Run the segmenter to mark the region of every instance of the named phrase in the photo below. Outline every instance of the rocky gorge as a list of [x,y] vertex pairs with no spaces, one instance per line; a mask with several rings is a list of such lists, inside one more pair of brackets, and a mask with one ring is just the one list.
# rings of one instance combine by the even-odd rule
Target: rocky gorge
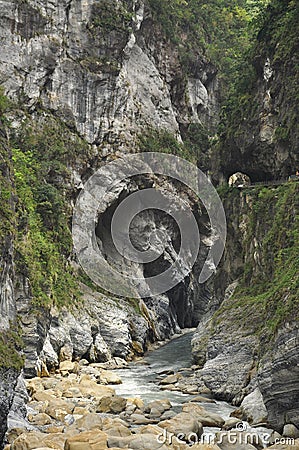
[[[167,395],[162,397],[156,392],[158,399],[147,401],[141,397],[122,397],[114,391],[123,383],[118,373],[129,372],[128,377],[134,376],[129,366],[121,359],[115,358],[107,363],[88,363],[87,359],[77,362],[65,361],[60,364],[59,369],[44,377],[35,377],[25,382],[28,394],[27,412],[22,425],[20,421],[20,411],[10,412],[7,449],[40,448],[73,449],[104,448],[157,449],[182,449],[191,446],[195,449],[219,449],[241,448],[245,450],[267,448],[285,449],[285,442],[290,443],[290,448],[298,448],[298,442],[295,438],[295,430],[285,427],[283,436],[266,428],[266,410],[259,409],[260,416],[250,417],[251,427],[240,419],[238,410],[230,409],[212,399],[208,387],[197,385],[192,377],[192,368],[186,367],[175,373],[164,363],[162,373],[157,377],[157,365],[153,373],[162,390]],[[169,354],[175,345],[184,348],[190,339],[180,337],[158,350],[157,359],[167,354],[167,361],[171,360]],[[179,404],[171,397],[174,391],[183,393]],[[150,360],[146,360],[146,364],[155,364],[155,355],[157,351],[153,351]],[[257,405],[248,403],[244,409],[257,411]],[[144,361],[141,360],[134,365],[144,365]],[[222,415],[216,413],[217,409],[222,411]]]
[[[257,182],[289,177],[298,167],[296,91],[297,21],[298,6],[293,2],[271,1],[254,42],[248,73],[253,77],[238,85],[228,88],[228,80],[235,77],[227,68],[217,30],[223,29],[229,54],[230,39],[239,39],[230,30],[244,30],[241,0],[233,5],[191,2],[121,1],[72,1],[15,0],[0,2],[1,39],[0,96],[1,197],[0,288],[0,442],[4,441],[8,417],[20,413],[5,439],[10,449],[35,448],[184,448],[185,443],[159,444],[154,436],[166,429],[171,433],[187,422],[188,431],[200,437],[209,415],[196,396],[207,394],[214,399],[228,401],[237,408],[237,419],[228,424],[219,416],[217,426],[228,428],[243,419],[254,425],[264,422],[282,436],[297,439],[299,394],[298,377],[298,182],[278,186],[230,187],[225,183],[234,172],[241,171]],[[174,288],[157,296],[116,297],[98,286],[81,270],[73,248],[71,230],[73,209],[86,181],[101,167],[134,152],[160,152],[188,158],[216,183],[226,214],[228,231],[224,256],[213,277],[203,284],[197,281],[208,252],[219,237],[211,227],[204,207],[186,188],[172,180],[151,174],[124,180],[99,209],[95,226],[95,240],[104,257],[125,272],[139,273],[143,280],[168,267],[179,254],[180,232],[170,215],[150,209],[136,216],[130,230],[132,241],[138,250],[145,251],[153,233],[156,237],[154,251],[163,255],[152,264],[130,263],[115,253],[109,233],[112,216],[120,203],[135,193],[152,187],[177,212],[182,198],[196,219],[202,244],[192,271]],[[185,328],[198,327],[191,342],[194,366],[188,377],[172,374],[164,386],[195,395],[178,413],[168,402],[145,405],[137,399],[128,400],[116,395],[108,384],[118,381],[108,370],[143,355],[154,342],[164,341]],[[217,24],[210,31],[210,16]],[[220,449],[237,448],[218,443]],[[234,9],[226,17],[227,7]]]

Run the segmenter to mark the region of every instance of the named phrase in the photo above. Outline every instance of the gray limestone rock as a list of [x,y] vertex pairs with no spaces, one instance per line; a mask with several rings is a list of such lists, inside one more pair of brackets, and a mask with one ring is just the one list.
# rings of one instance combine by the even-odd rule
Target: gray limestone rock
[[265,356],[262,361],[258,373],[259,384],[268,413],[268,419],[271,426],[279,432],[282,432],[284,424],[292,424],[299,428],[299,412],[298,408],[299,402],[299,369],[298,365],[299,353],[299,341],[298,324],[295,322],[288,324],[280,330],[272,347],[271,353]]

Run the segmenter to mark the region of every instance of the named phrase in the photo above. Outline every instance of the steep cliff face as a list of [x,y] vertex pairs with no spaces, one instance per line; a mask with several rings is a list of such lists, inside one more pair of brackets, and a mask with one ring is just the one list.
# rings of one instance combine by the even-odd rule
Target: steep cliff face
[[299,137],[298,124],[298,41],[298,3],[293,1],[282,2],[272,1],[267,9],[263,11],[259,33],[248,58],[243,62],[244,66],[236,91],[226,108],[227,117],[221,145],[220,169],[226,178],[236,171],[246,172],[254,181],[259,181],[286,178],[297,170],[299,164],[298,141]]
[[[149,276],[166,267],[165,261],[177,257],[179,234],[170,216],[147,210],[132,223],[131,236],[137,248],[145,251],[150,233],[162,234],[155,244],[157,251],[163,239],[167,244],[162,258],[152,265],[134,264],[128,267],[126,260],[115,255],[109,234],[112,213],[122,200],[142,187],[156,186],[161,195],[176,208],[176,198],[182,195],[196,216],[203,244],[193,270],[176,288],[160,296],[121,299],[110,296],[88,280],[75,262],[70,231],[73,207],[85,181],[101,166],[129,152],[142,151],[163,151],[193,158],[204,171],[214,167],[215,180],[241,169],[255,180],[285,177],[297,170],[298,156],[296,49],[299,43],[295,25],[299,6],[294,1],[282,2],[273,1],[262,27],[243,85],[226,108],[226,128],[211,161],[210,149],[219,119],[219,81],[216,67],[203,56],[202,45],[230,60],[234,45],[213,47],[216,26],[205,14],[222,16],[228,5],[205,4],[198,23],[197,3],[127,0],[117,1],[45,0],[0,1],[1,18],[0,82],[8,99],[0,94],[1,183],[0,302],[1,321],[0,364],[1,439],[17,382],[22,392],[22,381],[18,377],[23,361],[18,352],[21,348],[20,329],[23,333],[24,372],[26,376],[45,375],[63,360],[85,358],[91,361],[106,361],[114,357],[130,358],[134,354],[142,355],[150,341],[168,338],[182,327],[200,325],[194,340],[194,358],[203,367],[197,374],[216,395],[239,404],[250,393],[262,393],[270,423],[280,431],[284,423],[298,424],[298,374],[295,362],[298,358],[298,327],[294,319],[298,313],[298,203],[298,190],[294,184],[268,190],[230,191],[223,194],[228,222],[228,240],[223,263],[215,277],[203,286],[198,283],[198,276],[213,236],[204,210],[178,185],[148,177],[124,183],[119,191],[115,191],[98,215],[95,227],[97,244],[107,259],[126,270]],[[242,42],[241,28],[229,36]],[[16,398],[13,410],[23,411]],[[206,18],[205,32],[198,28]]]
[[[28,197],[24,184],[37,182],[39,171],[43,171],[46,187],[41,179],[37,194],[34,189],[29,195],[43,220],[43,228],[37,230],[41,238],[43,230],[52,232],[54,224],[45,202],[56,203],[61,213],[69,217],[72,211],[60,202],[72,202],[86,179],[98,166],[102,159],[119,150],[130,151],[139,149],[139,134],[158,129],[168,132],[180,140],[180,128],[193,123],[214,127],[217,122],[218,108],[218,91],[215,68],[202,57],[187,74],[173,43],[166,39],[159,24],[154,21],[148,4],[135,1],[113,2],[107,1],[100,3],[75,1],[51,3],[38,1],[14,2],[1,2],[1,27],[3,38],[0,78],[6,93],[14,102],[7,114],[10,121],[8,126],[11,145],[17,149],[13,154],[17,179],[17,191],[23,198],[23,209],[27,209]],[[23,317],[26,300],[31,294],[47,302],[42,285],[48,284],[46,280],[32,275],[36,270],[28,250],[20,249],[24,259],[25,274],[29,280],[29,287],[22,279],[19,283],[22,287],[18,293]],[[59,223],[62,239],[58,239],[65,257],[70,255],[69,238],[65,223]],[[38,321],[27,318],[31,337],[41,334],[44,341],[51,318],[43,331]],[[195,323],[196,319],[184,319],[178,318],[174,310],[175,315],[166,336],[179,325]],[[48,287],[50,296],[59,297],[58,287],[50,283]],[[64,290],[72,290],[71,283]],[[34,292],[30,294],[30,284]]]
[[[269,423],[281,433],[284,423],[291,423],[298,426],[298,370],[294,358],[298,358],[298,189],[295,183],[276,188],[243,189],[241,193],[236,189],[231,191],[223,189],[223,196],[228,222],[228,239],[225,258],[216,278],[216,287],[220,285],[219,294],[224,300],[220,308],[208,324],[200,324],[193,342],[194,359],[202,365],[199,375],[218,397],[228,399],[238,405],[245,399],[241,407],[244,414],[248,394],[254,397],[258,409],[261,405],[256,394],[259,390],[267,409]],[[249,175],[253,181],[263,181],[288,177],[296,172],[298,164],[298,72],[295,67],[298,62],[298,3],[293,1],[281,2],[273,0],[260,16],[260,31],[235,85],[235,91],[225,105],[224,129],[212,163],[225,179],[238,170]]]
[[[206,326],[200,325],[193,339],[193,349],[195,360],[203,366],[198,375],[219,398],[226,398],[238,406],[246,396],[258,388],[261,392],[268,412],[269,423],[281,433],[284,423],[292,423],[298,427],[298,367],[294,362],[298,355],[298,253],[298,187],[295,181],[277,188],[258,188],[239,191],[235,189],[226,194],[225,203],[228,219],[231,225],[226,254],[218,276],[222,277],[226,290],[223,303]],[[239,249],[239,259],[235,257],[235,249]]]
[[30,0],[25,2],[1,2],[2,18],[1,28],[4,39],[1,55],[1,80],[8,94],[20,99],[33,112],[38,105],[49,109],[62,118],[70,127],[74,127],[88,142],[110,150],[119,147],[134,148],[134,138],[141,128],[150,127],[166,129],[179,136],[179,125],[197,121],[209,124],[217,123],[217,87],[215,68],[202,59],[194,68],[194,74],[187,77],[180,62],[177,50],[164,36],[160,28],[152,19],[150,11],[144,2],[130,0],[117,3],[107,0],[99,4],[91,0],[87,2],[78,1],[48,2]]
[[[130,358],[134,354],[142,354],[150,341],[167,338],[182,327],[196,325],[201,315],[210,309],[206,304],[206,294],[197,283],[197,272],[183,282],[178,290],[156,298],[150,296],[144,300],[110,298],[87,279],[74,262],[70,230],[72,209],[83,184],[100,165],[126,152],[138,151],[141,144],[156,152],[165,141],[171,144],[179,154],[183,152],[181,131],[186,132],[190,124],[214,130],[218,120],[218,84],[215,67],[198,52],[190,58],[188,73],[175,44],[166,38],[161,26],[154,18],[148,3],[134,0],[115,2],[108,0],[101,2],[76,0],[51,2],[35,0],[0,2],[1,18],[0,82],[9,100],[1,94],[1,131],[3,138],[2,182],[8,189],[2,189],[3,216],[10,216],[12,223],[7,222],[11,229],[3,231],[1,267],[1,330],[7,330],[3,338],[2,385],[5,392],[9,383],[9,395],[1,396],[4,430],[6,416],[13,398],[13,387],[23,363],[14,348],[20,349],[19,338],[22,333],[25,375],[30,377],[56,368],[60,360],[85,357],[92,361],[105,361],[114,357]],[[135,241],[141,248],[144,243],[140,237],[146,224],[156,230],[163,225],[170,243],[169,252],[175,252],[173,245],[179,239],[169,218],[149,213],[135,222]],[[113,203],[120,201],[116,195],[99,218],[98,237],[109,258],[113,258],[105,228]],[[123,188],[127,196],[137,188],[132,185]],[[9,212],[4,208],[5,200],[9,201]],[[158,270],[158,266],[145,269],[149,272]],[[11,331],[14,322],[18,323],[17,331]],[[198,262],[198,274],[205,249]],[[167,198],[167,187],[160,186]],[[199,206],[190,200],[191,209]]]

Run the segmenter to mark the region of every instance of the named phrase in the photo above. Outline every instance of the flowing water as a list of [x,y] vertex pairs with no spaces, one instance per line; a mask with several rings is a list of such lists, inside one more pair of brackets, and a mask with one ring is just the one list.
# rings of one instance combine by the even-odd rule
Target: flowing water
[[[151,351],[140,361],[130,363],[127,368],[116,371],[124,383],[112,387],[116,390],[116,394],[125,397],[139,397],[143,399],[145,403],[158,399],[168,398],[172,404],[174,411],[181,412],[181,405],[191,400],[194,396],[174,391],[161,390],[158,384],[157,378],[162,372],[169,371],[177,372],[181,369],[190,367],[192,365],[191,350],[191,340],[194,332],[189,332],[179,337],[172,340],[158,349]],[[208,411],[218,414],[225,420],[229,418],[230,413],[236,408],[225,402],[219,400],[214,403],[199,403]],[[271,431],[264,428],[251,428],[248,423],[243,422],[244,429],[259,435],[266,447],[264,439],[269,437]],[[214,437],[219,428],[204,427],[204,434],[205,438],[204,443],[210,443]]]
[[[148,353],[140,362],[134,362],[129,364],[128,368],[116,371],[123,381],[122,385],[113,386],[116,390],[116,394],[126,397],[141,397],[146,403],[157,399],[168,398],[172,404],[175,410],[179,410],[181,404],[191,400],[193,396],[174,391],[161,390],[157,382],[157,378],[160,373],[164,371],[172,371],[176,372],[181,369],[190,367],[192,365],[191,352],[191,340],[194,332],[190,332],[172,340],[161,347]],[[202,404],[208,411],[220,414],[224,419],[229,417],[230,414],[235,408],[224,402],[216,402],[215,404],[207,403]]]

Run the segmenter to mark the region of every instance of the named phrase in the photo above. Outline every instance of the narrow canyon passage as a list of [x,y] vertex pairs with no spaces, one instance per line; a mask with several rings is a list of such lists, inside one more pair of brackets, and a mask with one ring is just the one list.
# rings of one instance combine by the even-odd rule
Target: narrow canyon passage
[[[191,349],[191,342],[193,335],[193,331],[188,331],[181,336],[174,338],[164,345],[147,353],[145,357],[129,364],[126,368],[114,371],[122,378],[122,384],[113,386],[117,395],[128,397],[139,397],[146,403],[151,401],[168,398],[175,409],[179,411],[182,404],[192,400],[193,396],[178,391],[162,390],[159,385],[159,380],[169,374],[175,374],[179,372],[187,376],[191,371],[192,360]],[[216,403],[204,403],[205,409],[210,412],[216,413],[226,419],[235,408],[227,403],[218,400]]]

